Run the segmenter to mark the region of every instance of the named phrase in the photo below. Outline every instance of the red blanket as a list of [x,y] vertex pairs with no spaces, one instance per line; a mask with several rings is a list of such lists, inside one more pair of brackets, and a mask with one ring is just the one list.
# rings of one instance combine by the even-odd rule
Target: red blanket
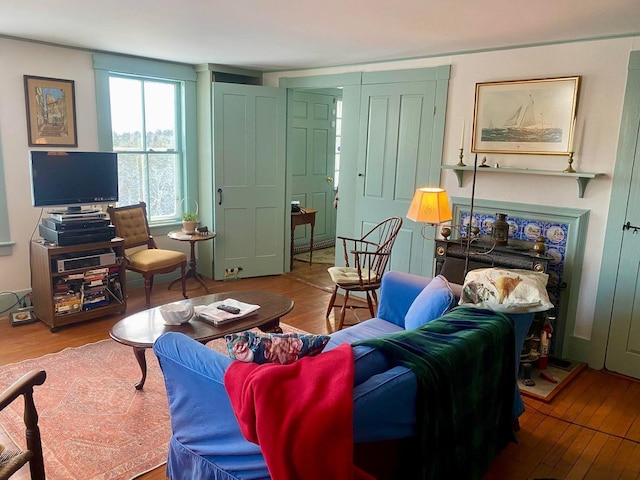
[[225,373],[224,382],[242,432],[246,439],[260,446],[271,476],[275,480],[344,480],[373,478],[353,465],[353,429],[352,422],[353,408],[352,391],[354,366],[351,346],[346,344],[315,357],[306,357],[288,365],[233,362]]

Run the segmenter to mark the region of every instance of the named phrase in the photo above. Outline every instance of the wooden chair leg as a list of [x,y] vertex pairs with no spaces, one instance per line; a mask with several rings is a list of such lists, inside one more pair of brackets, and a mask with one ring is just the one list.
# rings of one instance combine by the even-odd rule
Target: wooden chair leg
[[346,312],[349,296],[349,291],[345,289],[344,301],[341,309],[340,314],[339,324],[337,324],[337,330],[341,330],[343,328],[344,320]]
[[186,263],[181,265],[181,278],[182,292],[183,298],[187,299],[188,297],[186,291],[186,277],[185,279],[186,273]]
[[26,434],[27,448],[34,454],[29,462],[30,466],[30,471],[32,480],[45,480],[44,464],[40,430],[38,424],[38,415],[33,398],[33,393],[31,391],[24,394],[25,408],[24,418],[26,426]]
[[153,277],[151,274],[150,276],[146,276],[144,277],[145,285],[145,291],[146,307],[149,308],[150,306],[150,300],[151,292],[153,284]]
[[367,303],[369,311],[371,315],[371,318],[375,317],[374,308],[372,300],[372,295],[371,297],[370,292],[367,291],[366,294]]
[[[372,290],[371,293],[374,303],[377,312],[378,301],[377,294],[376,290]],[[375,317],[375,314],[374,315]]]
[[336,300],[337,292],[339,287],[336,285],[334,289],[333,293],[329,302],[325,318],[328,319],[333,308],[335,304],[335,298]]

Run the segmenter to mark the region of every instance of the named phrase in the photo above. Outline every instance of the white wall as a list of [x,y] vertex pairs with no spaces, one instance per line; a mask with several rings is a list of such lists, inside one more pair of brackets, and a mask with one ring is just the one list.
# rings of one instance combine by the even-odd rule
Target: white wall
[[[590,217],[575,327],[568,335],[590,340],[594,318],[593,314],[596,298],[598,277],[605,240],[605,231],[627,74],[629,55],[631,51],[640,49],[640,37],[583,42],[404,61],[300,71],[268,73],[264,77],[265,84],[276,86],[281,77],[291,77],[364,71],[393,70],[430,67],[447,64],[451,66],[443,164],[456,164],[458,159],[462,125],[466,121],[465,164],[472,165],[470,125],[473,121],[475,84],[483,82],[558,77],[580,75],[582,79],[578,110],[574,168],[579,171],[606,174],[590,182],[583,198],[578,198],[578,188],[575,179],[557,177],[509,174],[491,175],[478,175],[475,198],[590,210]],[[488,163],[520,168],[545,169],[562,171],[567,165],[567,156],[487,154]],[[471,182],[466,179],[463,187],[459,189],[454,172],[443,172],[441,183],[453,196],[471,197]],[[604,358],[604,351],[595,356]]]
[[[41,209],[32,207],[31,203],[29,165],[29,149],[27,135],[25,97],[23,75],[39,76],[60,79],[74,80],[77,127],[78,147],[68,149],[80,151],[98,150],[96,101],[94,73],[92,62],[92,53],[71,49],[61,48],[14,40],[0,38],[0,126],[1,143],[10,227],[10,237],[15,243],[12,256],[0,256],[0,292],[22,292],[30,290],[29,243],[31,238],[39,238],[37,229],[40,222]],[[159,246],[187,252],[189,247],[167,239],[159,231],[156,239]],[[7,304],[6,298],[0,298],[0,306]],[[64,146],[51,149],[65,150]]]
[[52,47],[0,38],[0,133],[2,140],[5,180],[11,237],[16,243],[11,256],[0,256],[0,291],[20,291],[30,289],[29,244],[30,237],[38,238],[37,228],[39,223],[41,209],[31,206],[29,166],[29,149],[27,135],[25,97],[23,75],[27,75],[75,80],[75,87],[78,145],[78,151],[97,149],[97,123],[94,79],[91,54],[68,49]]

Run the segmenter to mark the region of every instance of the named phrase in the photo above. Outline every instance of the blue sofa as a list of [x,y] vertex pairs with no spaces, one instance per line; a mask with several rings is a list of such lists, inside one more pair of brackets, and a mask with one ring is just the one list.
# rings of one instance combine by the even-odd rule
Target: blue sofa
[[[245,440],[241,433],[223,383],[223,375],[232,361],[229,357],[212,350],[179,333],[166,333],[156,341],[153,348],[163,372],[168,396],[172,430],[167,465],[167,475],[171,480],[206,479],[226,480],[235,479],[270,479],[264,459],[258,446]],[[385,476],[376,465],[361,465],[358,458],[380,461],[380,457],[370,452],[378,446],[385,452],[384,463],[391,478],[398,473],[397,466],[392,466],[393,448],[407,455],[413,455],[411,440],[416,436],[416,399],[418,384],[415,374],[408,367],[392,364],[379,350],[366,346],[353,347],[355,364],[353,395],[354,409],[353,420],[356,463],[379,478]],[[404,330],[405,318],[415,299],[433,279],[397,272],[388,272],[383,278],[377,317],[332,334],[325,351],[344,343],[350,343]],[[515,351],[516,364],[533,315],[514,315]],[[525,410],[514,377],[514,420]],[[452,285],[452,290],[459,296],[461,286]]]

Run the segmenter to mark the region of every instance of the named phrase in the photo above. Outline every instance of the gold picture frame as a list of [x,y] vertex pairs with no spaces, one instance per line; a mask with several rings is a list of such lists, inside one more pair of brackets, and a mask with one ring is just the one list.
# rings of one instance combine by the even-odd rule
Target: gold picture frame
[[25,97],[27,118],[28,140],[29,146],[78,146],[77,140],[74,81],[24,75]]
[[580,76],[496,82],[476,83],[474,118],[471,151],[477,153],[500,153],[566,155],[573,151],[576,113],[580,80]]

